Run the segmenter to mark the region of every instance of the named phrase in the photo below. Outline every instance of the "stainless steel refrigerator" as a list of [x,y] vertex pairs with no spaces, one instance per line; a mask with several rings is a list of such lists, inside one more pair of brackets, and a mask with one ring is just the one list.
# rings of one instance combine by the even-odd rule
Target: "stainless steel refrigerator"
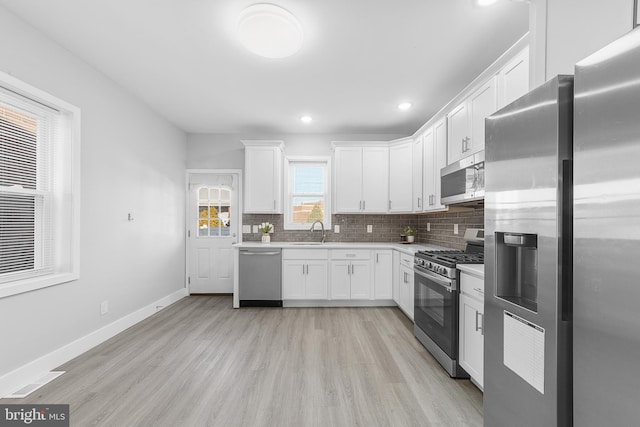
[[558,76],[497,112],[486,120],[485,185],[485,288],[484,425],[490,427],[571,426],[572,411],[571,406],[571,300],[572,198],[573,76]]
[[573,380],[574,406],[574,425],[582,427],[599,426],[640,426],[640,40],[640,29],[636,29],[577,64],[575,80],[574,181],[574,372]]

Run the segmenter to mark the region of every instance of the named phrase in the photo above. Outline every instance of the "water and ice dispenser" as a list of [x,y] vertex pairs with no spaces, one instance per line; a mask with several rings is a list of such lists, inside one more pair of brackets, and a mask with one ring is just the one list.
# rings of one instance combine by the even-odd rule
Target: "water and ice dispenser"
[[496,250],[496,279],[497,285],[496,296],[517,305],[537,313],[538,282],[537,284],[538,270],[537,234],[531,234],[501,232],[495,232]]

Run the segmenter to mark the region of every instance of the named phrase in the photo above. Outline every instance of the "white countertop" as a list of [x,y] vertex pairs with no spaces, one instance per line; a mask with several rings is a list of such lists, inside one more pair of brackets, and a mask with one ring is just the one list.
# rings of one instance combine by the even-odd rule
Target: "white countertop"
[[463,272],[482,278],[484,278],[484,264],[457,264],[456,268]]
[[304,242],[272,242],[268,244],[263,244],[260,242],[251,241],[234,244],[234,248],[266,248],[297,249],[393,249],[411,255],[418,251],[425,250],[446,250],[451,248],[421,243],[416,243],[406,244],[387,242],[326,242],[322,244],[304,244]]

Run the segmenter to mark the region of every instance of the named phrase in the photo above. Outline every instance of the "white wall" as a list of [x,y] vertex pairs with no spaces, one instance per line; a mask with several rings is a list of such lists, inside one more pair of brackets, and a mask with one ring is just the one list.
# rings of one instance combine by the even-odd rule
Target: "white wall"
[[327,156],[332,155],[330,146],[332,141],[388,141],[402,137],[407,135],[390,134],[386,135],[349,134],[291,134],[269,135],[219,134],[188,134],[187,167],[195,169],[222,168],[244,168],[244,147],[240,140],[273,140],[284,141],[285,146],[284,155]]
[[[106,77],[5,10],[0,6],[0,70],[82,108],[81,171],[81,249],[80,280],[66,284],[0,299],[0,377],[26,363],[55,350],[149,304],[184,288],[184,235],[186,135],[150,110]],[[99,305],[102,300],[109,300],[109,313],[101,317]],[[127,222],[127,213],[132,213],[135,221]]]
[[574,74],[574,64],[631,30],[633,25],[633,0],[532,0],[531,7],[530,32],[532,36],[532,69],[534,77],[534,87],[558,74]]

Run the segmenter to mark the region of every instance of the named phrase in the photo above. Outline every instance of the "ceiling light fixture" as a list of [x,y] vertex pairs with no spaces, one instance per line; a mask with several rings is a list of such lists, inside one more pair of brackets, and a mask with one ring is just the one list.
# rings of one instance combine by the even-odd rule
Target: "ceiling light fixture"
[[293,55],[300,49],[303,39],[302,26],[295,16],[281,7],[271,4],[260,3],[249,6],[242,11],[238,19],[237,32],[240,40],[247,49],[258,55],[269,58],[283,58]]
[[312,122],[313,118],[311,116],[305,115],[300,118],[300,119],[303,123],[308,124]]
[[490,6],[496,3],[498,1],[496,0],[476,0],[477,5],[480,6],[487,7],[485,6]]
[[411,108],[412,104],[408,102],[403,102],[398,105],[398,109],[403,110],[403,111],[407,110]]

